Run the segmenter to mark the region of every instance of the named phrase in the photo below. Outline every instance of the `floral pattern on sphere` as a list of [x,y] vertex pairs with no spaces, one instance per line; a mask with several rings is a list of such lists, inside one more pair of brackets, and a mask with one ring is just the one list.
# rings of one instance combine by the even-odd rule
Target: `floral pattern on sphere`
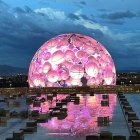
[[[76,86],[80,86],[85,85],[85,84],[89,86],[96,85],[115,85],[116,83],[116,72],[114,63],[109,53],[104,46],[94,39],[88,36],[83,35],[79,34],[63,34],[55,37],[44,43],[38,50],[35,54],[31,62],[29,69],[28,80],[30,87],[53,87]],[[82,82],[84,81],[88,81],[86,83]]]

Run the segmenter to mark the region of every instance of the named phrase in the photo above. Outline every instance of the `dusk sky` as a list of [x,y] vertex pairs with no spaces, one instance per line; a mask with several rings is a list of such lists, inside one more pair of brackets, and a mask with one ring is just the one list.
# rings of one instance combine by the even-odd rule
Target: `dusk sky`
[[34,54],[43,43],[51,38],[63,33],[79,33],[87,35],[93,37],[105,46],[111,55],[115,63],[117,70],[132,69],[140,69],[140,4],[140,0],[0,0],[0,65],[7,65],[19,67],[24,67],[28,68],[31,60]]

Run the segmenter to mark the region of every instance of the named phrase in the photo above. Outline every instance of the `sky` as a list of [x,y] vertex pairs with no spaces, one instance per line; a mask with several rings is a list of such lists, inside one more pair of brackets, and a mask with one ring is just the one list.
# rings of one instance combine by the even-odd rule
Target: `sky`
[[140,0],[0,0],[0,65],[8,65],[18,67],[23,67],[28,68],[34,54],[44,42],[60,34],[67,33],[79,33],[87,35],[94,38],[105,46],[111,55],[114,61],[117,70],[121,70],[140,69],[140,10],[139,8],[140,4]]

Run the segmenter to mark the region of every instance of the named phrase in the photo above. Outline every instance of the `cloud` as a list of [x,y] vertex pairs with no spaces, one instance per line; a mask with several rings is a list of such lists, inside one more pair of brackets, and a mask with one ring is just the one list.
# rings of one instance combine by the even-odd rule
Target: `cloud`
[[[0,53],[1,57],[0,62],[1,64],[5,63],[13,65],[19,65],[22,63],[23,66],[28,66],[30,62],[33,55],[39,47],[40,46],[47,40],[59,34],[71,32],[84,34],[92,36],[93,30],[87,27],[77,23],[73,22],[73,20],[62,11],[57,10],[49,8],[44,8],[32,10],[32,9],[28,7],[22,8],[17,7],[13,9],[12,8],[8,6],[9,7],[3,7],[2,12],[0,15],[1,26],[0,31],[0,45],[1,51]],[[26,59],[26,63],[20,62],[21,58],[16,61],[15,60],[21,55],[22,59],[24,56]],[[80,18],[81,21],[81,19],[85,20],[83,14]],[[95,30],[98,34],[102,32],[96,31],[97,30],[99,30],[95,28]],[[10,55],[11,59],[10,60],[8,55],[9,53]],[[8,53],[7,55],[7,51],[8,49]],[[78,15],[74,15],[77,16],[78,18]]]
[[[91,15],[91,17],[89,17],[87,15],[81,13],[81,14],[77,14],[77,13],[70,13],[70,14],[69,13],[67,17],[72,20],[80,20],[80,18],[84,19],[84,20],[90,20],[90,21],[93,21],[93,16]],[[92,17],[92,18],[91,18]]]
[[134,13],[130,11],[125,11],[123,12],[118,12],[107,14],[105,14],[101,15],[101,18],[112,20],[126,19],[126,18],[130,19],[131,18],[137,17],[137,14]]
[[109,24],[121,25],[125,23],[122,21],[117,21],[119,20],[115,21],[117,20],[113,21],[114,20],[108,21],[109,20],[103,22]]
[[63,11],[59,11],[51,8],[41,8],[39,9],[35,9],[35,13],[40,13],[48,16],[48,18],[53,20],[54,19],[63,20],[67,17],[65,17],[65,13]]
[[76,15],[72,13],[70,13],[69,15],[68,13],[68,18],[70,18],[72,20],[79,20],[79,16]]
[[101,12],[105,12],[109,10],[102,8],[98,9],[97,10]]
[[77,0],[78,1],[73,0],[72,1],[74,5],[75,6],[76,6],[81,9],[85,8],[86,6],[87,8],[87,1],[83,1]]
[[[42,8],[38,9],[35,9],[34,12],[40,16],[39,14],[44,14],[44,16],[42,20],[43,20],[42,23],[44,23],[46,17],[47,19],[47,23],[50,24],[49,20],[54,20],[52,21],[55,26],[55,29],[57,26],[57,31],[55,32],[60,32],[60,30],[58,29],[65,30],[65,28],[61,28],[59,27],[64,27],[69,26],[69,29],[70,27],[71,31],[73,31],[73,27],[76,26],[81,26],[87,29],[87,30],[91,30],[94,34],[94,30],[96,33],[97,29],[99,34],[99,32],[105,35],[107,35],[111,37],[113,37],[113,33],[111,32],[107,26],[105,26],[93,21],[91,18],[83,14],[81,10],[76,11],[75,13],[71,13],[67,15],[62,11],[56,10],[57,9],[46,8]],[[51,25],[49,25],[53,31],[54,26],[53,28],[52,22]],[[79,29],[76,29],[76,31],[79,31]],[[59,20],[59,22],[56,21]],[[45,28],[47,28],[46,26]],[[49,30],[48,28],[47,30]],[[118,36],[119,38],[119,35]]]
[[81,10],[79,10],[74,13],[72,14],[76,16],[77,20],[75,20],[72,22],[76,25],[80,25],[88,29],[91,29],[93,31],[93,35],[94,34],[97,35],[94,33],[95,32],[98,30],[98,34],[99,32],[101,33],[105,36],[114,40],[120,41],[126,39],[128,39],[136,35],[136,33],[131,32],[115,33],[111,31],[108,27],[109,26],[106,26],[94,21],[90,17],[86,16],[83,15]]
[[84,14],[79,15],[84,19],[87,20],[91,20],[91,18],[90,18]]
[[99,30],[104,33],[109,33],[110,32],[107,26],[100,25],[99,23],[96,23],[91,20],[88,18],[87,19],[87,15],[85,19],[85,16],[83,19],[82,12],[80,11],[81,10],[77,11],[76,10],[75,15],[79,17],[79,20],[75,21],[75,24],[78,24],[83,26],[89,29],[98,30]]
[[30,8],[31,7],[25,6],[24,9],[19,7],[13,8],[13,11],[17,13],[30,13],[34,11]]
[[84,5],[88,4],[84,1],[81,1],[80,4]]
[[[133,52],[131,47],[132,45],[127,46],[125,41],[132,39],[132,44],[134,39],[138,39],[139,33],[138,34],[132,32],[128,33],[113,33],[109,27],[96,22],[91,18],[80,10],[73,13],[66,13],[65,11],[54,9],[49,7],[41,8],[34,9],[34,10],[27,6],[23,8],[18,7],[12,8],[5,4],[0,2],[0,10],[1,8],[0,17],[1,25],[0,32],[0,54],[1,56],[0,60],[0,64],[5,64],[18,66],[22,65],[28,67],[31,60],[34,54],[39,47],[47,40],[59,34],[72,32],[75,33],[79,33],[87,35],[92,37],[96,39],[104,45],[109,51],[117,64],[120,58],[121,59],[132,57],[134,55],[137,60],[138,57],[138,53]],[[130,52],[128,52],[131,51],[131,55]]]

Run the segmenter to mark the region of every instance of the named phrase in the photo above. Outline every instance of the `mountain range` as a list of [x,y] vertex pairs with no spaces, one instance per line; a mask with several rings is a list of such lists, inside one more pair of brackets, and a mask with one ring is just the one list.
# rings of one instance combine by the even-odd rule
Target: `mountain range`
[[7,65],[0,65],[0,75],[3,76],[13,75],[20,74],[27,74],[28,73],[28,69],[27,68],[23,68],[15,67]]
[[[28,68],[23,68],[15,67],[7,65],[0,65],[0,76],[17,75],[15,74],[26,74],[27,76],[28,72]],[[131,68],[131,67],[127,69],[117,70],[117,72],[140,72],[140,68],[139,67],[135,68]]]

